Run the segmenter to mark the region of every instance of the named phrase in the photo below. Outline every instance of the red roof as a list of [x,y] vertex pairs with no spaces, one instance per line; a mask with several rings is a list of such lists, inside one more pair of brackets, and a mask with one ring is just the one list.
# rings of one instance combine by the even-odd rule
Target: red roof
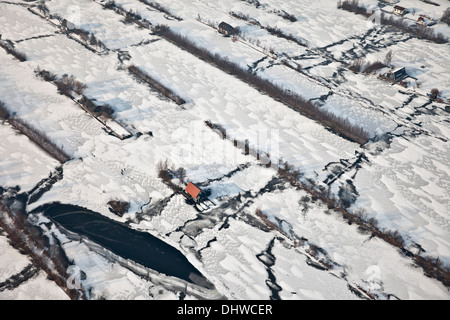
[[200,192],[201,190],[191,182],[189,182],[189,183],[185,189],[185,191],[189,194],[194,198],[196,198]]

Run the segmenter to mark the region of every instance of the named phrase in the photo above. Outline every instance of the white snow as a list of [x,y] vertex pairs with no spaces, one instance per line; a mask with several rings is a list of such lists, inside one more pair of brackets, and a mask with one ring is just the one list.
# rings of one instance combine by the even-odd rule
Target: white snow
[[[0,159],[3,159],[0,163],[0,185],[7,187],[13,187],[18,186],[24,190],[28,190],[35,186],[39,181],[47,177],[59,163],[54,159],[48,155],[39,148],[25,136],[17,132],[8,123],[0,124]],[[27,150],[27,152],[18,152],[18,150]]]
[[[444,103],[429,102],[425,94],[438,87],[444,100],[449,98],[448,44],[436,44],[375,28],[362,17],[336,8],[335,1],[264,0],[260,8],[239,0],[225,2],[162,0],[157,1],[183,20],[178,21],[135,0],[115,0],[155,24],[166,24],[197,43],[280,85],[320,104],[323,108],[361,125],[372,137],[392,133],[391,144],[380,141],[360,146],[337,135],[239,80],[144,29],[123,22],[123,17],[92,0],[45,1],[50,10],[93,34],[106,45],[107,50],[98,55],[60,32],[56,26],[26,10],[27,2],[17,0],[0,3],[0,27],[2,38],[12,40],[16,48],[27,55],[27,61],[19,62],[0,48],[0,98],[16,115],[42,131],[74,158],[63,165],[63,177],[36,202],[28,206],[29,211],[53,200],[82,206],[156,236],[179,249],[216,287],[211,293],[192,287],[185,298],[269,299],[274,294],[283,299],[359,299],[348,289],[360,287],[379,298],[422,299],[449,299],[449,290],[436,280],[425,276],[422,269],[413,266],[413,260],[381,240],[362,233],[318,201],[312,203],[307,193],[284,184],[268,185],[278,175],[274,169],[264,167],[253,157],[234,147],[232,139],[248,140],[252,148],[269,153],[273,162],[286,161],[317,182],[323,182],[332,172],[329,165],[348,167],[331,186],[334,193],[347,179],[353,182],[359,196],[350,209],[364,208],[383,227],[400,232],[413,252],[415,242],[430,254],[450,264],[449,213],[450,174],[448,108]],[[95,299],[179,299],[185,283],[168,278],[118,257],[88,240],[72,240],[52,225],[48,231],[58,237],[67,255],[88,276],[83,282]],[[5,123],[0,125],[0,187],[18,186],[26,193],[60,164]],[[114,109],[117,123],[109,123],[115,132],[134,135],[124,141],[107,134],[100,123],[70,99],[57,93],[56,87],[36,77],[33,70],[38,67],[58,75],[71,74],[87,85],[84,95]],[[157,164],[166,159],[174,170],[182,166],[186,171],[186,180],[204,184],[215,204],[200,214],[181,194],[176,194],[158,177]],[[368,61],[383,60],[389,49],[393,52],[392,65],[402,67],[422,84],[406,89],[380,80],[375,75],[355,74],[345,67],[359,55]],[[0,292],[0,299],[56,299],[68,297],[41,273],[13,290]],[[30,261],[10,246],[2,233],[0,237],[0,283],[22,270]],[[188,101],[180,107],[135,78],[125,69],[133,63]],[[268,31],[229,16],[230,11],[240,12],[258,20],[264,26],[276,27],[305,41],[307,47],[270,35]],[[199,16],[205,21],[216,23],[226,21],[242,29],[245,40],[235,42],[196,20]],[[335,267],[327,272],[311,266],[308,244],[320,247]],[[399,3],[438,18],[446,7],[446,1],[437,0],[439,7],[414,0]],[[130,202],[129,212],[120,218],[108,210],[107,204],[112,198]],[[258,207],[280,229],[266,230],[255,211]],[[206,120],[224,126],[228,139],[223,139],[204,124]],[[140,214],[163,199],[168,201],[157,213]],[[294,22],[280,18],[276,10],[284,10],[298,19]],[[351,164],[361,152],[369,159],[352,168]],[[431,28],[448,33],[449,27],[440,22]],[[286,67],[283,62],[303,67],[301,73]],[[270,275],[274,277],[278,291],[269,286]],[[130,60],[118,60],[123,53],[130,54]],[[306,239],[304,245],[296,246],[298,239]],[[266,56],[269,47],[276,55]],[[363,4],[377,4],[372,0],[366,0]]]

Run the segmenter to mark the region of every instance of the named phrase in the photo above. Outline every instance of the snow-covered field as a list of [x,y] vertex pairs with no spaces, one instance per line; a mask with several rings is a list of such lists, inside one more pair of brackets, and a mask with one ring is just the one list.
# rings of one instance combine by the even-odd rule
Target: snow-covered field
[[[0,300],[42,300],[46,299],[55,300],[68,300],[67,296],[54,282],[48,279],[46,273],[33,265],[33,262],[27,256],[22,254],[10,244],[3,229],[0,228]],[[20,273],[24,270],[29,270],[31,276],[25,277],[25,282],[13,283],[7,281]]]
[[[273,162],[286,161],[314,181],[328,185],[336,195],[344,185],[353,185],[356,197],[349,210],[363,209],[378,221],[380,227],[400,231],[409,249],[419,247],[450,265],[450,137],[449,44],[436,44],[368,23],[365,18],[336,8],[335,0],[310,1],[272,0],[259,1],[233,0],[214,3],[207,1],[157,0],[180,21],[137,0],[116,0],[124,9],[133,11],[153,24],[165,24],[205,48],[305,98],[367,130],[372,140],[361,146],[338,135],[229,74],[145,29],[124,21],[124,16],[103,7],[102,0],[44,1],[49,10],[94,35],[106,45],[105,51],[95,52],[77,42],[52,23],[26,9],[36,2],[0,1],[0,39],[10,40],[28,59],[21,63],[0,47],[0,99],[14,115],[42,131],[73,158],[62,165],[63,177],[26,208],[31,211],[53,201],[85,207],[137,230],[148,232],[178,249],[215,286],[214,290],[183,289],[184,282],[169,278],[117,256],[86,238],[79,241],[40,213],[33,214],[45,232],[58,238],[68,257],[87,277],[82,281],[93,299],[197,299],[202,298],[255,299],[450,299],[448,288],[425,273],[398,249],[348,223],[336,212],[280,179],[275,169],[262,166],[259,160],[234,147],[232,139],[247,140],[252,148],[269,153]],[[18,187],[26,193],[61,165],[6,122],[0,124],[0,187]],[[68,297],[40,271],[13,289],[2,290],[3,283],[26,268],[32,262],[9,245],[5,233],[0,233],[0,299],[59,299]],[[70,74],[87,86],[84,95],[100,104],[109,104],[114,110],[115,120],[134,136],[123,141],[107,133],[100,122],[67,97],[58,93],[56,87],[34,75],[37,67],[60,76]],[[211,207],[202,213],[158,178],[158,162],[167,159],[174,168],[184,167],[187,181],[194,181],[210,192]],[[393,52],[392,65],[405,67],[408,74],[418,80],[421,86],[407,89],[386,82],[371,74],[353,73],[346,65],[361,56],[368,61],[383,60],[389,49]],[[133,63],[187,101],[179,106],[132,75],[126,68]],[[417,0],[403,5],[439,18],[449,3],[443,0],[433,0],[441,6],[432,6]],[[239,41],[224,37],[202,21],[217,24],[224,20],[243,31]],[[130,202],[129,211],[120,217],[109,210],[107,203],[114,199]],[[265,27],[275,27],[302,40],[303,45],[270,34]],[[241,13],[257,20],[264,29],[232,17],[230,11]],[[207,120],[226,128],[226,140],[205,125]],[[326,270],[310,251],[319,247],[319,252],[333,267]],[[433,88],[439,88],[443,102],[430,101],[426,95]],[[270,229],[256,213],[258,208],[276,228]],[[432,27],[449,35],[449,26],[441,22]],[[282,10],[296,17],[296,22],[281,18]],[[378,1],[359,1],[367,5]]]

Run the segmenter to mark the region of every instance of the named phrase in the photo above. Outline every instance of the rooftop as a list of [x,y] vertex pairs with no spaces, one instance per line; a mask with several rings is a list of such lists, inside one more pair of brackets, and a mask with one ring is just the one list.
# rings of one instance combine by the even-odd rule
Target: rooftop
[[186,186],[185,191],[189,194],[194,198],[196,198],[200,192],[202,190],[196,186],[196,185],[191,182],[188,182],[190,183]]

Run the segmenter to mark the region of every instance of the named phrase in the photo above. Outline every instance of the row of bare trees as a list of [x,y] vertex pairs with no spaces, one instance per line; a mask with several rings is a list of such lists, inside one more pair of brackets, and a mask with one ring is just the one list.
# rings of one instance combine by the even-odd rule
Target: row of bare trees
[[279,11],[275,11],[275,13],[284,19],[289,21],[291,22],[295,22],[297,21],[297,17],[294,15],[287,12],[283,10]]
[[123,15],[125,23],[135,23],[139,26],[143,28],[148,28],[152,25],[148,20],[144,19],[141,15],[136,12],[138,11],[127,10],[121,5],[112,0],[109,1],[103,5],[105,9],[109,9],[114,11],[119,14]]
[[151,86],[179,105],[184,104],[186,101],[179,96],[170,89],[162,84],[151,76],[141,68],[138,67],[134,65],[130,65],[128,68],[129,71],[140,79],[144,81]]
[[7,44],[2,40],[0,40],[0,47],[1,47],[9,54],[13,56],[17,59],[22,62],[27,60],[27,58],[26,54],[18,50],[11,45]]
[[351,70],[355,72],[372,73],[380,69],[387,67],[388,65],[378,60],[371,62],[366,63],[364,58],[357,58],[357,59],[351,62],[348,67]]
[[108,104],[98,105],[83,95],[87,85],[76,79],[73,75],[69,75],[65,74],[60,77],[49,71],[41,69],[38,66],[35,71],[36,75],[46,81],[51,82],[56,85],[59,93],[66,96],[72,98],[72,94],[75,93],[82,96],[78,101],[83,107],[93,115],[97,117],[101,117],[109,119],[114,119],[114,109]]
[[163,25],[158,25],[153,29],[155,33],[174,43],[181,48],[206,61],[214,65],[220,69],[238,78],[275,99],[280,101],[293,109],[314,120],[326,126],[333,131],[352,141],[356,142],[360,144],[365,144],[369,138],[369,134],[360,126],[353,124],[349,119],[340,117],[333,113],[322,109],[310,101],[307,100],[298,94],[273,83],[269,80],[263,78],[245,69],[241,68],[238,64],[231,61],[226,57],[222,57],[217,53],[211,53],[206,49],[199,46],[188,38],[173,31],[167,26]]
[[87,88],[87,85],[76,79],[73,75],[69,75],[65,74],[63,76],[59,77],[55,74],[49,71],[42,69],[38,66],[35,71],[36,75],[46,81],[51,82],[55,84],[57,88],[59,93],[67,96],[71,97],[73,91],[79,95],[83,95],[84,90]]
[[270,34],[293,42],[299,44],[297,45],[306,46],[306,42],[303,40],[298,38],[291,33],[289,34],[284,33],[280,28],[274,27],[268,25],[264,26],[261,25],[260,22],[255,19],[250,17],[248,14],[244,14],[239,12],[234,12],[232,11],[228,13],[232,16],[232,17],[249,22],[251,24],[256,25],[263,29],[267,30]]
[[56,238],[50,239],[43,232],[40,228],[34,225],[27,219],[28,215],[21,206],[14,204],[14,209],[7,205],[5,200],[0,199],[0,227],[6,231],[12,244],[30,257],[38,267],[46,272],[49,278],[62,288],[67,295],[72,299],[76,300],[81,299],[86,299],[86,294],[82,288],[74,289],[69,287],[68,283],[71,275],[68,271],[71,263]]
[[178,178],[181,184],[185,184],[186,175],[186,171],[182,166],[175,170],[175,166],[167,159],[158,161],[156,169],[158,177],[162,179],[165,184],[171,188],[174,192],[178,193],[183,191],[183,188],[181,186],[174,183],[172,181],[173,178]]
[[64,163],[70,160],[71,158],[67,152],[63,148],[59,146],[55,143],[41,130],[35,128],[31,125],[23,120],[11,115],[4,102],[0,101],[0,120],[6,121],[10,124],[17,130],[26,136],[32,141],[39,146],[50,155],[61,163]]
[[73,75],[67,75],[65,74],[60,78],[54,81],[54,82],[58,89],[58,92],[69,97],[72,92],[78,93],[76,94],[82,95],[87,86],[80,81],[76,79]]
[[170,17],[180,21],[184,20],[180,17],[174,14],[169,10],[168,9],[157,2],[153,1],[143,0],[138,0],[141,2],[163,13]]

